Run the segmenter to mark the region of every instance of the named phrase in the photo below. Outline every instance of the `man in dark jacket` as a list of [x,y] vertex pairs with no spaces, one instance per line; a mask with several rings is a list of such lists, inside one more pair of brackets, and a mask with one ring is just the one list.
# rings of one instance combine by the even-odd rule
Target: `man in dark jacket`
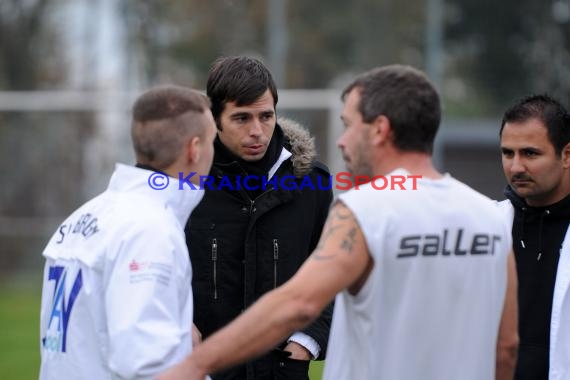
[[[277,90],[271,74],[260,61],[246,57],[231,57],[217,60],[210,69],[207,88],[218,130],[218,136],[215,142],[215,156],[209,180],[204,183],[206,192],[202,202],[194,211],[187,225],[186,233],[193,270],[193,288],[195,307],[194,323],[205,338],[231,321],[263,294],[291,278],[316,246],[332,200],[331,179],[327,168],[315,160],[316,153],[313,140],[307,131],[293,122],[276,118]],[[308,379],[309,359],[324,359],[332,314],[331,304],[316,321],[305,330],[295,333],[269,354],[245,365],[217,374],[215,380]]]
[[523,98],[505,112],[500,131],[503,169],[508,183],[505,194],[508,199],[500,204],[509,212],[512,223],[513,250],[515,254],[518,279],[519,328],[520,342],[517,365],[514,379],[519,380],[552,379],[570,379],[570,336],[567,322],[570,317],[570,271],[569,251],[570,195],[570,115],[558,101],[546,95],[534,95]]

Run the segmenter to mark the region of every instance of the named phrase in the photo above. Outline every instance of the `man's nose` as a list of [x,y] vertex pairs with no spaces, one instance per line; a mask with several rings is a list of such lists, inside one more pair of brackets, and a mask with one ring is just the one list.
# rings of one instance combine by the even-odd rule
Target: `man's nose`
[[344,134],[342,135],[337,139],[336,144],[338,148],[342,151],[344,147],[344,142],[343,140]]
[[249,132],[251,136],[258,136],[262,134],[263,130],[262,131],[262,126],[260,121],[256,119],[254,119],[251,124]]
[[523,161],[520,156],[521,155],[515,154],[511,162],[511,166],[510,168],[513,173],[520,173],[525,171],[526,169]]

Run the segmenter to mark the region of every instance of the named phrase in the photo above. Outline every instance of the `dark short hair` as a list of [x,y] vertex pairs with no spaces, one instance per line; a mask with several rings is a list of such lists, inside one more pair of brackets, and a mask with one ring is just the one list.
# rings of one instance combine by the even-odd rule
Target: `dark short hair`
[[211,101],[211,110],[218,127],[221,130],[219,118],[227,102],[235,102],[237,106],[242,106],[252,104],[258,99],[269,89],[273,99],[275,107],[278,100],[277,87],[270,72],[258,59],[242,56],[234,56],[232,57],[223,57],[216,60],[212,65],[209,72],[207,83],[207,94]]
[[570,141],[570,116],[565,108],[560,102],[546,94],[526,96],[507,109],[503,117],[499,134],[501,136],[506,123],[519,123],[524,122],[530,119],[538,119],[544,124],[547,130],[548,139],[555,149],[556,154],[560,155],[563,149]]
[[156,169],[161,170],[171,165],[181,152],[186,136],[202,134],[205,129],[205,123],[201,117],[210,107],[210,102],[206,96],[192,89],[177,86],[170,85],[152,88],[141,95],[135,102],[133,108],[131,133],[132,141],[138,163],[150,165]]
[[394,135],[394,146],[403,151],[416,151],[429,153],[433,152],[433,144],[441,119],[441,109],[439,95],[424,73],[412,67],[401,65],[389,65],[371,70],[362,74],[346,87],[342,94],[343,101],[353,89],[357,89],[360,94],[359,110],[365,123],[371,123],[382,114],[389,119]]

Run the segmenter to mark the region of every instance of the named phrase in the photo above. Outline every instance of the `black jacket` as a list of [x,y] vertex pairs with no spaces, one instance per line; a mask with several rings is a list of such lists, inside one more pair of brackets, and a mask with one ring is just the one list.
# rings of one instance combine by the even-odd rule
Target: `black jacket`
[[[253,200],[246,190],[217,189],[223,176],[240,171],[239,163],[223,164],[215,160],[210,175],[216,179],[213,191],[207,188],[203,200],[193,212],[186,228],[186,234],[193,270],[194,322],[205,338],[231,321],[263,294],[288,280],[303,263],[317,245],[332,199],[332,190],[319,190],[317,183],[330,186],[330,174],[324,165],[314,161],[315,153],[314,142],[306,130],[288,120],[279,120],[285,136],[285,146],[293,155],[281,164],[275,175],[279,178],[292,174],[299,185],[306,175],[315,184],[316,190],[306,187],[300,190],[287,190],[280,187],[265,190]],[[238,367],[219,375],[214,379],[289,379],[294,380],[307,378],[308,363],[283,359],[276,351],[245,366]],[[329,306],[318,319],[303,332],[312,337],[321,347],[319,359],[323,359],[326,351],[333,306]],[[274,373],[272,367],[277,366],[280,374]],[[299,371],[304,372],[304,377],[295,373]]]
[[542,207],[534,207],[528,206],[523,198],[519,197],[511,187],[507,186],[505,194],[512,204],[515,211],[512,230],[513,245],[516,261],[518,281],[519,332],[520,340],[517,363],[514,379],[519,380],[547,379],[549,372],[549,357],[551,316],[555,283],[560,251],[570,220],[570,195],[555,204]]

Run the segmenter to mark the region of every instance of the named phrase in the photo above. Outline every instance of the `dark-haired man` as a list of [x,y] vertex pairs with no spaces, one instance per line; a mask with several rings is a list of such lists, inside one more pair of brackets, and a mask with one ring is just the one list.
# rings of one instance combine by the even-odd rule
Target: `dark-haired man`
[[520,380],[552,379],[561,380],[570,380],[570,268],[570,236],[568,230],[570,219],[570,116],[558,101],[546,95],[534,95],[522,99],[507,110],[504,115],[500,132],[503,169],[509,185],[505,189],[506,200],[500,204],[509,213],[512,224],[513,245],[519,281],[518,295],[520,347],[515,379]]
[[342,117],[346,130],[337,142],[349,169],[353,175],[418,176],[417,190],[378,191],[370,183],[340,195],[330,212],[318,247],[290,281],[266,295],[228,326],[199,345],[188,359],[165,375],[162,379],[201,380],[206,374],[261,353],[282,337],[312,321],[337,293],[329,349],[324,376],[325,380],[430,380],[453,379],[472,380],[511,379],[516,347],[516,282],[513,256],[508,254],[511,245],[510,232],[502,214],[494,202],[447,175],[440,174],[432,164],[431,153],[440,118],[439,96],[424,74],[410,67],[395,65],[375,69],[360,76],[343,92],[344,107]]
[[203,196],[203,190],[191,190],[189,184],[178,180],[196,172],[198,176],[208,174],[213,157],[213,146],[216,130],[207,97],[195,91],[181,87],[167,86],[150,89],[138,98],[133,109],[131,133],[138,167],[117,164],[107,190],[79,208],[60,225],[43,252],[46,261],[44,273],[41,312],[41,360],[40,379],[149,379],[181,360],[192,348],[191,322],[193,315],[192,293],[188,286],[191,270],[184,233],[184,227],[191,212]]
[[[313,141],[306,130],[289,121],[277,120],[275,108],[278,100],[278,93],[270,72],[259,60],[247,57],[229,57],[219,59],[213,64],[208,76],[207,91],[218,130],[218,136],[215,141],[215,158],[210,175],[214,179],[212,183],[204,185],[206,192],[203,201],[192,214],[186,231],[194,274],[192,283],[196,308],[194,322],[205,338],[227,324],[265,293],[282,284],[291,278],[317,244],[332,198],[332,190],[321,190],[315,184],[329,182],[329,173],[324,165],[315,160],[316,153]],[[276,345],[272,352],[256,360],[214,375],[216,380],[307,380],[310,359],[324,359],[330,327],[331,311],[329,307],[314,323],[303,330],[294,332]],[[298,189],[304,178],[308,178],[316,186]],[[282,179],[288,177],[290,181],[285,189]]]

